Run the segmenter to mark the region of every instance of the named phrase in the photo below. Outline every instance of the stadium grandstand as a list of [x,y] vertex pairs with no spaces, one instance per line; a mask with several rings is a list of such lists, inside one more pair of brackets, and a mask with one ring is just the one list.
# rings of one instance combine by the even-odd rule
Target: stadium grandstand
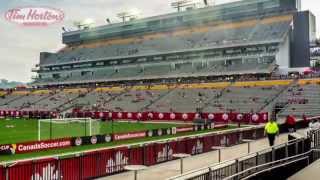
[[[318,63],[320,55],[319,43],[316,39],[316,28],[315,17],[310,11],[300,11],[300,0],[244,0],[215,5],[208,5],[208,1],[204,0],[205,7],[189,6],[188,1],[179,1],[171,5],[186,3],[186,7],[177,6],[178,12],[151,17],[127,19],[124,12],[123,22],[113,23],[96,27],[86,27],[71,31],[64,30],[62,34],[62,42],[66,47],[56,52],[40,52],[40,62],[31,70],[37,74],[28,86],[11,89],[0,89],[0,179],[90,179],[107,177],[115,180],[132,178],[125,170],[131,170],[138,165],[144,170],[138,173],[141,179],[199,180],[214,179],[285,179],[319,159],[320,135],[320,123],[316,124],[320,116],[320,70],[310,65]],[[276,120],[280,128],[273,124],[275,130],[267,135],[279,133],[274,146],[266,143],[266,132],[264,126],[269,120]],[[294,133],[288,133],[288,118],[294,121]],[[184,157],[188,163],[183,167]],[[306,130],[310,122],[313,127]]]
[[61,38],[66,47],[56,53],[42,52],[40,56],[40,63],[32,70],[38,74],[34,79],[33,86],[51,86],[77,84],[111,82],[144,81],[149,82],[182,78],[215,78],[223,76],[250,74],[267,76],[281,69],[310,66],[309,41],[316,37],[310,27],[315,27],[314,16],[308,11],[298,12],[296,7],[298,2],[289,0],[248,0],[195,9],[189,9],[185,11],[102,26],[63,33]]
[[310,67],[310,42],[315,41],[315,25],[314,16],[308,11],[300,12],[298,7],[299,1],[277,0],[247,0],[200,8],[196,8],[169,14],[101,26],[62,33],[62,40],[66,47],[55,53],[41,52],[40,57],[40,63],[33,70],[38,74],[31,85],[33,89],[22,90],[10,92],[3,92],[0,101],[0,109],[7,110],[33,111],[38,110],[66,113],[77,111],[141,112],[195,112],[200,109],[205,112],[249,112],[254,113],[263,112],[276,113],[282,117],[291,114],[299,116],[306,115],[310,116],[319,115],[319,106],[315,106],[320,102],[319,85],[319,80],[302,80],[292,79],[271,81],[270,79],[281,79],[281,72],[285,69]]

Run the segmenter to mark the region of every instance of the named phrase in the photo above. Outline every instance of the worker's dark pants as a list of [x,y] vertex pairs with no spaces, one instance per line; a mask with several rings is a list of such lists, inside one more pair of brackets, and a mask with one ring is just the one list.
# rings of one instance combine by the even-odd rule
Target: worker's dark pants
[[291,133],[296,131],[296,129],[295,124],[287,124],[288,132],[290,132]]
[[269,142],[269,145],[272,146],[274,145],[275,138],[276,134],[267,134]]

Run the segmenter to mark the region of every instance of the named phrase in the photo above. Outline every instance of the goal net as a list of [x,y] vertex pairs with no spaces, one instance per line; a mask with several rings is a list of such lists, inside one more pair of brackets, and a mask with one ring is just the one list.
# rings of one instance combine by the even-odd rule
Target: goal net
[[42,119],[38,120],[38,140],[57,139],[59,138],[74,137],[89,136],[96,135],[100,134],[100,125],[101,125],[99,120],[97,120],[89,118],[64,118],[62,119]]

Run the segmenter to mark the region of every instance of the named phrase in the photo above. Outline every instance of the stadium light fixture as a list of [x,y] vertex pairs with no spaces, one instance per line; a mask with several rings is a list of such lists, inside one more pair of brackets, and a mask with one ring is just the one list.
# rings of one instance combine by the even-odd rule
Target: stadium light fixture
[[130,12],[129,11],[125,11],[125,12],[118,13],[117,16],[118,17],[123,20],[122,21],[124,24],[126,22],[128,18],[130,19],[134,18],[132,19],[136,18],[136,16]]
[[79,30],[83,29],[87,29],[93,27],[95,23],[95,22],[94,20],[90,18],[87,18],[81,21],[75,21],[74,20],[73,25],[79,29]]
[[172,3],[171,2],[171,7],[175,8],[175,10],[176,8],[179,13],[183,7],[191,7],[193,6],[194,8],[195,4],[192,0],[180,0],[176,1]]
[[82,25],[85,27],[92,27],[95,23],[95,21],[94,20],[90,18],[87,18],[82,21]]
[[132,16],[133,16],[137,17],[141,15],[142,14],[140,10],[136,8],[133,8],[128,11]]

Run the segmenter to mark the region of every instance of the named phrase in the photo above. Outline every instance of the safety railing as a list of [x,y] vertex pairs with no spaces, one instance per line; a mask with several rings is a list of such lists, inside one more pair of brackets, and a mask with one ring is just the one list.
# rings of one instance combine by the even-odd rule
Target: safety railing
[[184,179],[189,180],[221,180],[225,178],[254,167],[268,163],[274,162],[282,159],[291,157],[299,155],[310,151],[310,138],[298,138],[300,139],[295,139],[282,144],[277,145],[263,150],[258,152],[249,154],[239,158],[233,160],[225,161],[221,163],[214,164],[208,167],[199,169],[191,171],[168,179],[171,180],[180,180]]
[[[282,179],[284,179],[291,175],[298,170],[303,168],[307,166],[312,162],[318,159],[319,159],[320,151],[319,149],[312,149],[307,152],[293,156],[263,164],[249,168],[245,170],[228,177],[223,179],[224,180],[233,180],[244,179],[248,179],[259,176],[261,174],[265,172],[270,171],[269,172],[275,169],[291,165],[296,163],[299,162],[301,163],[299,167],[295,166],[295,171],[291,170],[290,172],[282,171],[281,172]],[[277,175],[278,177],[281,175]]]
[[[320,129],[315,131],[309,131],[307,137],[301,137],[297,139],[291,140],[285,143],[274,146],[255,153],[252,153],[236,159],[218,163],[208,167],[199,169],[191,171],[168,179],[171,180],[224,180],[222,179],[229,180],[249,178],[255,177],[268,171],[269,172],[278,168],[288,169],[286,173],[282,173],[283,176],[287,175],[288,177],[292,172],[296,172],[305,167],[310,163],[320,158],[320,150],[315,148],[320,147]],[[287,168],[293,166],[293,163],[295,168]]]

